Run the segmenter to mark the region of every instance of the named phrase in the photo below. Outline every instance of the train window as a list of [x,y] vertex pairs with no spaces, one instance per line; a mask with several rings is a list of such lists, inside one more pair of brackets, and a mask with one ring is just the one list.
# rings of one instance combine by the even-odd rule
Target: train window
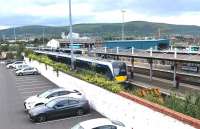
[[113,79],[113,76],[111,71],[108,66],[99,64],[97,64],[95,68],[95,71],[98,73],[106,75],[106,78],[107,76],[110,80]]

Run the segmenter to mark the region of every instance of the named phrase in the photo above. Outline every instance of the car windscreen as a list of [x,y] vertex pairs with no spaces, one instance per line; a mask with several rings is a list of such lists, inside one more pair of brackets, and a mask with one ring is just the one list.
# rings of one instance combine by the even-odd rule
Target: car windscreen
[[81,124],[78,124],[73,127],[70,129],[85,129],[81,126],[79,125]]
[[49,90],[47,91],[42,93],[37,95],[37,96],[41,98],[45,98],[50,94],[53,92]]
[[51,107],[51,108],[55,106],[57,103],[57,101],[53,100],[46,104],[47,107]]

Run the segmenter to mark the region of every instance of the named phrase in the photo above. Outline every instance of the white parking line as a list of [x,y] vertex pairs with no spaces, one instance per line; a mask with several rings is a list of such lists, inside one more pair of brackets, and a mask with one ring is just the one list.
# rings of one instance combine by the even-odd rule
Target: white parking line
[[30,87],[22,88],[18,88],[18,91],[22,91],[31,90],[44,89],[50,89],[52,88],[48,86],[44,86],[42,87]]
[[[46,82],[47,84],[47,81],[41,81],[43,80],[40,81],[36,80],[34,81],[25,81],[17,82],[16,80],[16,85],[31,84],[36,83],[42,83]],[[50,83],[49,80],[48,82]]]
[[41,124],[52,123],[60,121],[64,121],[67,120],[80,118],[84,117],[88,117],[93,115],[95,114],[90,114],[92,113],[80,116],[75,116],[61,119],[52,120],[40,123],[34,123],[37,124]]
[[36,81],[49,81],[47,80],[37,78],[35,79],[25,79],[17,80],[16,78],[16,82],[23,82]]
[[37,82],[49,82],[51,81],[43,80],[36,79],[32,80],[19,80],[21,81],[16,80],[17,83],[24,83]]
[[16,80],[25,80],[38,79],[46,79],[40,76],[36,77],[37,76],[33,77],[35,76],[31,77],[25,77],[21,76],[23,77],[16,77]]
[[40,93],[44,92],[46,90],[36,90],[32,91],[20,92],[21,95],[27,94],[31,94]]
[[24,87],[37,87],[41,86],[42,87],[43,86],[56,87],[55,85],[48,83],[34,83],[30,84],[20,84],[16,85],[17,88]]

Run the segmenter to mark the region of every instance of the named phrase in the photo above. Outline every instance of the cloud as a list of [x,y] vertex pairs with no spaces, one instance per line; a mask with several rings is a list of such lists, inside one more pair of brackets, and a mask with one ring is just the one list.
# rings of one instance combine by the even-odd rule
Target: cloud
[[[200,0],[138,0],[81,0],[72,0],[72,7],[73,23],[80,23],[103,22],[121,22],[122,17],[120,10],[124,9],[126,10],[125,17],[125,21],[142,20],[152,21],[157,22],[163,22],[179,24],[191,24],[200,25],[199,21],[200,7]],[[0,0],[0,26],[13,26],[38,24],[49,25],[64,25],[68,24],[68,0],[10,0],[2,1]]]

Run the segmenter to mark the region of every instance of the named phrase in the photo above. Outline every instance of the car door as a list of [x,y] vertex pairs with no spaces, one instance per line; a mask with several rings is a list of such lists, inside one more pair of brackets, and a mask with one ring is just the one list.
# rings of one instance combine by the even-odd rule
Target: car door
[[68,99],[68,104],[66,108],[66,113],[68,116],[72,116],[77,114],[77,112],[80,107],[79,104],[80,106],[80,102],[78,100],[72,99]]
[[28,73],[29,75],[33,74],[33,72],[34,68],[29,68]]
[[53,106],[53,111],[51,111],[51,113],[49,115],[50,118],[59,118],[67,116],[66,113],[66,107],[68,102],[66,101],[68,100],[63,100],[55,104],[54,108]]
[[26,75],[28,74],[28,68],[26,68],[23,70],[23,74]]

